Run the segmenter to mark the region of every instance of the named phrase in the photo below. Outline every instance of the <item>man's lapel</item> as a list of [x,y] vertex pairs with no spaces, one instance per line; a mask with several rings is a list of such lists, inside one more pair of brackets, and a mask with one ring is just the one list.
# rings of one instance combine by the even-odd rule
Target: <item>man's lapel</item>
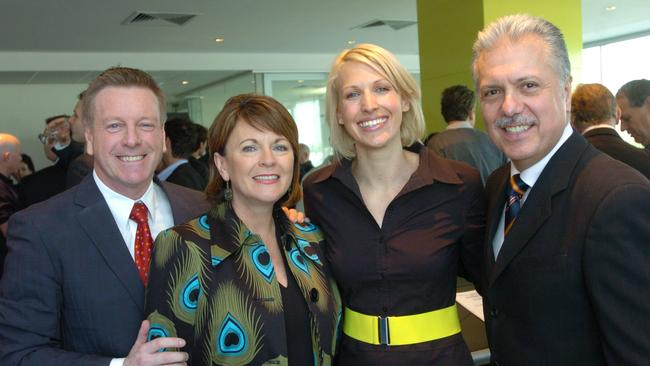
[[201,213],[205,212],[210,208],[206,200],[199,201],[192,199],[188,199],[188,195],[183,193],[182,190],[188,190],[185,188],[165,181],[161,182],[156,178],[154,178],[154,183],[160,186],[168,199],[172,210],[174,225],[178,225],[184,223]]
[[490,178],[487,185],[488,202],[486,226],[486,241],[484,255],[484,262],[487,273],[491,273],[493,267],[495,263],[493,242],[506,199],[505,195],[506,187],[509,178],[510,170],[510,163],[503,166],[494,172]]
[[[552,205],[553,197],[567,188],[578,162],[589,145],[582,136],[574,132],[571,136],[558,150],[545,167],[529,194],[519,213],[518,217],[504,241],[497,258],[493,266],[488,272],[490,286],[497,278],[522,249],[529,243],[552,214],[554,209]],[[493,201],[499,201],[501,206],[491,208],[490,212],[493,216],[490,221],[499,220],[501,211],[505,202],[505,198]],[[490,225],[490,239],[495,235]]]
[[85,178],[80,184],[75,197],[75,204],[82,207],[77,214],[77,219],[90,241],[99,251],[110,268],[123,285],[138,308],[143,312],[144,306],[144,287],[141,281],[133,259],[128,250],[111,212],[104,198],[95,183],[92,174]]

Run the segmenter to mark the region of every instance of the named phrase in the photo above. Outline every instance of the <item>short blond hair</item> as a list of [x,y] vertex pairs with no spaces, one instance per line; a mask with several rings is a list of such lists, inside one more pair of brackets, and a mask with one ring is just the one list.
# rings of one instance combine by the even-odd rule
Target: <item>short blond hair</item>
[[407,101],[410,106],[409,110],[403,113],[402,122],[400,130],[401,141],[403,146],[408,146],[419,140],[424,133],[425,129],[424,117],[420,103],[420,91],[415,80],[402,64],[398,61],[392,53],[385,49],[373,44],[360,44],[353,48],[344,51],[338,55],[334,62],[328,77],[326,99],[326,116],[330,129],[330,141],[334,149],[339,156],[350,159],[357,155],[354,146],[355,142],[338,122],[339,85],[337,83],[341,68],[348,62],[358,62],[368,66],[381,75],[394,87],[403,100]]

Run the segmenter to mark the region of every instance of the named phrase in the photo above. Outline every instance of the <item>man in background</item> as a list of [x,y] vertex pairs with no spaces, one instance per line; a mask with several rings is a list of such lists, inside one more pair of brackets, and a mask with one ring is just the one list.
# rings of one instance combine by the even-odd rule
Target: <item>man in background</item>
[[[66,174],[66,189],[76,185],[82,181],[84,177],[91,173],[93,169],[93,158],[84,149],[84,152],[73,160],[68,167]],[[85,92],[81,92],[78,96],[78,100],[73,110],[73,113],[69,120],[72,132],[72,139],[80,143],[85,147],[85,142],[83,120],[83,104],[82,100]]]
[[615,128],[621,113],[613,94],[604,86],[600,84],[581,84],[574,91],[571,100],[571,122],[574,128],[584,136],[588,142],[601,151],[620,161],[634,168],[650,179],[650,154],[629,144],[622,139]]
[[209,169],[210,165],[214,164],[213,161],[207,152],[207,128],[202,125],[194,122],[193,125],[197,138],[192,155],[188,157],[188,162],[201,176],[203,182],[204,182],[203,186],[207,186],[207,182],[209,181]]
[[6,247],[7,223],[9,219],[14,213],[20,209],[20,205],[17,193],[14,188],[11,177],[17,175],[21,167],[22,162],[20,141],[15,136],[5,133],[0,133],[0,278],[2,277],[4,262],[7,251]]
[[618,105],[621,109],[621,129],[630,133],[634,138],[636,142],[644,146],[646,150],[650,153],[650,80],[644,79],[629,81],[619,89],[616,95]]
[[161,181],[165,181],[177,184],[195,190],[203,191],[207,183],[196,169],[189,163],[188,158],[191,157],[198,137],[193,122],[186,119],[175,118],[167,121],[164,126],[166,138],[165,142],[166,146],[162,161],[165,167],[157,176]]
[[463,85],[455,85],[443,90],[441,98],[441,110],[444,120],[448,125],[445,130],[430,137],[427,143],[428,147],[438,154],[449,159],[465,162],[479,171],[484,185],[490,173],[500,166],[507,162],[505,155],[491,142],[487,134],[474,128],[475,124],[475,110],[476,102],[474,92]]
[[299,162],[300,164],[299,169],[300,177],[301,181],[308,172],[315,168],[310,160],[310,150],[308,145],[301,143],[299,145],[300,152],[299,150]]
[[[65,190],[66,188],[66,176],[68,168],[72,160],[83,153],[83,137],[80,142],[73,139],[73,131],[69,122],[69,116],[65,115],[60,115],[47,118],[46,123],[47,125],[43,133],[39,136],[43,144],[45,153],[49,160],[55,161],[53,165],[43,168],[28,176],[19,183],[18,190],[20,199],[23,206],[27,207],[35,203],[43,201]],[[74,137],[79,138],[77,133]]]

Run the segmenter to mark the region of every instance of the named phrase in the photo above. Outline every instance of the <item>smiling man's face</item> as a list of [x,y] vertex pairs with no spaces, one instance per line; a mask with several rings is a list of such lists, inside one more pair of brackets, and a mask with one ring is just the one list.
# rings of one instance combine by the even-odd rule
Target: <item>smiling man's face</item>
[[156,167],[160,161],[165,148],[165,138],[157,97],[150,89],[138,87],[108,87],[98,92],[93,104],[94,111],[92,125],[85,130],[89,153],[94,156],[94,168],[101,181],[114,191],[133,199],[141,197],[150,185]]

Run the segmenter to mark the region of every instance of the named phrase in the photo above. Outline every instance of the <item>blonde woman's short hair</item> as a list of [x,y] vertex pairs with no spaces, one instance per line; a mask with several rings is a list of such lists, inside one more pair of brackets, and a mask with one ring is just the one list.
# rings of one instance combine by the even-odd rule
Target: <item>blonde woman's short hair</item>
[[338,85],[339,73],[343,65],[349,62],[357,62],[367,65],[386,79],[410,106],[409,110],[403,113],[400,131],[402,146],[408,146],[419,140],[424,133],[425,129],[424,117],[420,103],[420,90],[415,80],[406,69],[391,52],[379,46],[372,44],[360,44],[355,47],[344,51],[338,55],[334,62],[328,77],[326,99],[326,116],[330,129],[330,141],[338,156],[350,159],[356,157],[355,142],[349,135],[343,126],[338,123],[338,108],[340,85]]

